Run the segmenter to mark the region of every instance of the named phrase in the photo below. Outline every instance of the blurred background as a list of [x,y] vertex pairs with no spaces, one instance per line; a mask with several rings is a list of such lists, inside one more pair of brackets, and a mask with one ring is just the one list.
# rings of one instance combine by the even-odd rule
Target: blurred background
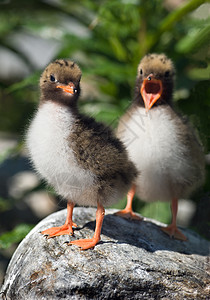
[[[210,83],[210,2],[198,0],[85,0],[0,0],[0,285],[7,265],[18,244],[34,225],[47,215],[59,209],[66,208],[66,203],[54,195],[52,191],[39,180],[30,167],[23,143],[25,130],[39,100],[39,92],[38,83],[40,74],[48,63],[56,58],[70,58],[79,64],[83,73],[81,85],[82,91],[80,106],[82,111],[115,128],[120,117],[131,103],[138,62],[148,52],[164,52],[173,60],[177,70],[176,87],[174,97],[177,110],[185,114],[193,124],[204,146],[207,164],[206,171],[206,184],[188,199],[180,199],[179,204],[178,224],[190,228],[206,238],[210,238],[209,226],[210,220]],[[133,208],[144,216],[156,219],[166,223],[171,220],[169,203],[158,203],[146,204],[135,199]],[[123,208],[127,199],[123,199],[114,207]]]

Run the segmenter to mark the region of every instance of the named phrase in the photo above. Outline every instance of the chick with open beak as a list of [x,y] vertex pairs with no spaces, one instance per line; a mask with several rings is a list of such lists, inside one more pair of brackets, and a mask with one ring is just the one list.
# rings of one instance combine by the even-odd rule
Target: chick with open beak
[[127,195],[127,205],[125,209],[117,213],[118,215],[129,218],[140,219],[132,210],[132,201],[136,192],[140,199],[148,202],[157,201],[171,201],[172,221],[170,225],[161,229],[166,233],[177,239],[186,240],[185,235],[177,228],[176,221],[178,206],[178,199],[186,197],[204,181],[204,155],[200,144],[191,128],[174,110],[172,106],[172,99],[175,71],[172,61],[163,54],[149,54],[142,59],[138,67],[134,98],[132,105],[121,119],[118,128],[118,137],[125,143],[131,159],[135,164],[140,174]]

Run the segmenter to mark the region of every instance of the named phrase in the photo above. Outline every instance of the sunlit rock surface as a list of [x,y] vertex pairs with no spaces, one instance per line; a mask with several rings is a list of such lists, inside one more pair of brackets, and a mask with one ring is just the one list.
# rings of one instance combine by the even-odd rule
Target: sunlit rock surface
[[183,242],[171,239],[160,230],[160,223],[146,219],[141,222],[125,220],[112,214],[117,210],[107,209],[102,231],[101,242],[93,249],[82,251],[77,247],[66,245],[70,240],[89,237],[93,235],[95,223],[95,208],[75,208],[73,221],[79,224],[73,237],[63,236],[47,239],[39,232],[52,226],[58,226],[64,223],[66,216],[66,209],[51,215],[40,222],[27,236],[18,247],[8,267],[7,272],[1,292],[3,299],[28,299],[33,300],[50,299],[207,299],[209,295],[210,278],[209,269],[209,249],[210,243],[191,231],[182,229],[184,233],[188,238],[188,242]]

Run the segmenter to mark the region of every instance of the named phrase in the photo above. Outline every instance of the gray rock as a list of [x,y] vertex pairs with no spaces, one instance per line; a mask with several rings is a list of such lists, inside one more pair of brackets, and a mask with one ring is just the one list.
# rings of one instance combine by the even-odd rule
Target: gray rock
[[43,220],[29,233],[16,250],[9,264],[2,289],[5,299],[28,299],[33,300],[50,299],[207,299],[209,295],[210,278],[209,269],[209,249],[210,243],[191,231],[184,229],[184,234],[188,237],[188,241],[184,242],[171,239],[160,230],[160,223],[147,219],[141,222],[125,220],[112,214],[117,210],[110,209],[106,210],[100,243],[93,249],[82,251],[74,245],[68,247],[67,243],[72,239],[85,238],[93,235],[96,208],[74,208],[74,220],[79,226],[75,231],[75,237],[63,236],[47,239],[39,232],[52,226],[58,226],[64,223],[66,215],[66,209],[51,215]]

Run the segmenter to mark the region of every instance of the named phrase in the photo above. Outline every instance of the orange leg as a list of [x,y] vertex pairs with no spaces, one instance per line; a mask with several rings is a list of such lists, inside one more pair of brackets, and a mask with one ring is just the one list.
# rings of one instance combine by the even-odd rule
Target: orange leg
[[73,210],[75,204],[71,202],[68,202],[67,205],[67,215],[66,219],[65,224],[59,227],[53,227],[45,230],[41,232],[44,235],[48,235],[48,239],[49,238],[62,235],[73,235],[73,231],[72,226],[77,227],[77,225],[76,224],[72,222],[72,218]]
[[118,211],[120,212],[115,213],[115,215],[123,217],[127,219],[130,219],[142,221],[140,220],[144,219],[140,217],[135,214],[132,209],[132,204],[133,198],[135,194],[136,188],[137,187],[133,184],[131,189],[130,190],[127,195],[127,204],[124,210]]
[[83,250],[89,249],[94,247],[100,240],[100,237],[102,225],[105,213],[105,210],[103,206],[102,206],[99,202],[97,206],[96,217],[96,226],[94,235],[92,239],[83,239],[72,241],[68,244],[70,245],[73,244],[78,246],[79,247]]
[[178,200],[179,199],[175,198],[173,200],[172,198],[171,208],[172,216],[172,220],[171,224],[166,227],[161,227],[162,231],[163,231],[171,237],[175,237],[174,238],[179,240],[186,241],[187,239],[185,235],[177,228],[176,224],[176,220],[178,208]]

